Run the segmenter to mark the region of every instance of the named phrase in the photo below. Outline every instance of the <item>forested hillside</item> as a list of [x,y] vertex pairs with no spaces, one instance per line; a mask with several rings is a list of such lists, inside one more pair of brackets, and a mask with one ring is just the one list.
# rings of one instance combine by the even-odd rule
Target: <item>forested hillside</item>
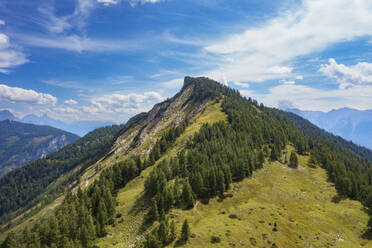
[[76,135],[62,130],[47,126],[40,126],[31,124],[27,124],[11,120],[0,121],[0,177],[1,177],[12,170],[32,162],[60,149],[65,146],[77,140],[79,137]]
[[330,140],[338,146],[344,148],[353,152],[361,157],[370,161],[372,161],[372,150],[369,149],[362,146],[357,145],[350,141],[346,141],[346,140],[339,136],[332,135],[332,134],[327,132],[313,124],[309,121],[297,115],[290,112],[281,111],[281,113],[294,122],[296,126],[304,130],[309,136],[314,137],[322,138],[325,140]]
[[21,208],[29,207],[41,202],[45,205],[52,200],[59,194],[64,192],[64,185],[68,185],[78,178],[80,172],[78,171],[73,175],[65,180],[60,187],[55,188],[50,192],[48,197],[37,197],[53,182],[61,176],[75,168],[78,165],[82,164],[81,171],[108,152],[117,134],[122,127],[120,126],[113,126],[98,129],[90,133],[84,137],[60,150],[30,164],[11,172],[0,179],[0,219],[2,224],[15,215],[15,211]]
[[[113,247],[124,244],[130,247],[163,247],[173,245],[197,246],[198,242],[190,243],[190,239],[198,239],[198,233],[194,234],[186,217],[174,221],[174,212],[183,210],[186,216],[192,208],[196,211],[199,203],[211,207],[208,203],[217,199],[221,202],[230,197],[235,197],[230,193],[232,187],[238,185],[268,164],[282,166],[291,171],[300,170],[299,165],[304,166],[303,161],[307,156],[309,168],[326,169],[330,181],[334,183],[339,194],[361,202],[368,208],[372,208],[372,163],[356,154],[347,147],[328,137],[311,133],[305,128],[299,126],[283,112],[257,104],[255,100],[243,98],[238,92],[207,78],[194,78],[186,77],[184,86],[179,94],[175,97],[154,107],[147,115],[140,115],[136,121],[146,124],[136,129],[128,128],[120,131],[120,127],[103,129],[103,135],[97,130],[91,138],[97,142],[95,146],[85,146],[89,153],[76,143],[38,162],[45,165],[31,165],[24,170],[30,173],[30,168],[46,168],[38,173],[27,176],[19,170],[0,181],[0,196],[2,213],[5,214],[14,208],[25,206],[29,202],[20,200],[25,198],[30,200],[45,188],[37,188],[42,183],[49,184],[65,171],[50,174],[50,169],[69,168],[90,158],[85,164],[89,166],[92,161],[104,157],[106,161],[111,161],[93,182],[75,192],[67,192],[63,202],[52,214],[29,226],[22,232],[10,232],[2,246],[7,247],[92,247],[96,244],[100,247]],[[187,107],[197,107],[199,111],[194,112],[189,109],[186,115],[180,116],[180,110],[186,111]],[[116,150],[109,149],[115,136],[119,131],[120,136],[115,144]],[[212,236],[210,242],[214,244],[221,242],[221,237]],[[278,232],[277,222],[269,223],[273,232]],[[207,115],[209,108],[217,109],[218,114]],[[240,220],[236,214],[230,214],[230,221]],[[7,200],[4,196],[13,191],[15,196]],[[319,234],[320,242],[338,242],[326,240]],[[124,210],[127,204],[133,205],[134,209]],[[128,144],[137,145],[135,150],[128,148]],[[270,247],[277,247],[275,242],[270,241]],[[100,143],[102,136],[107,138],[105,143]],[[213,120],[216,115],[224,117]],[[273,207],[286,209],[283,205]],[[293,236],[294,230],[287,230]],[[37,177],[44,172],[42,179]],[[256,245],[251,238],[251,245]],[[299,242],[295,247],[302,247]],[[136,186],[127,189],[131,184]],[[120,145],[126,149],[119,149]],[[22,188],[19,192],[15,188]],[[69,163],[63,164],[68,159]]]
[[344,139],[349,141],[350,140],[359,145],[372,149],[372,142],[370,138],[372,134],[371,125],[372,127],[372,110],[361,110],[350,108],[346,108],[334,109],[328,112],[316,111],[307,111],[301,110],[294,108],[286,109],[286,111],[291,112],[304,118],[308,120],[312,123],[321,128],[335,135],[340,136]]

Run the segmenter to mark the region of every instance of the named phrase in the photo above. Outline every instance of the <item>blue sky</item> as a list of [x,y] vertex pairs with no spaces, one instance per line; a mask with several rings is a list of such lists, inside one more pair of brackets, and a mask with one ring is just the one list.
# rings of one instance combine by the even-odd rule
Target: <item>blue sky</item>
[[73,0],[56,1],[1,0],[0,5],[0,109],[9,109],[18,116],[33,113],[39,115],[44,113],[56,119],[67,121],[96,120],[120,123],[137,113],[148,110],[153,104],[173,95],[181,88],[184,75],[207,76],[239,90],[243,95],[252,97],[267,105],[275,107],[295,107],[306,110],[318,110],[327,111],[335,108],[350,107],[360,109],[372,109],[372,6],[372,2],[368,0],[324,0],[282,1],[260,0],[243,1],[233,0]]

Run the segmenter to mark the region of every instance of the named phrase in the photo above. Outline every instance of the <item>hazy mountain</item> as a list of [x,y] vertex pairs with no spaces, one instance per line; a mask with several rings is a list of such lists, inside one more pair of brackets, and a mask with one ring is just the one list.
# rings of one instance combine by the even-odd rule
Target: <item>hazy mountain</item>
[[362,207],[372,208],[372,165],[369,150],[358,146],[326,132],[297,115],[260,105],[255,100],[244,98],[236,91],[207,78],[196,78],[186,77],[181,91],[173,97],[155,105],[149,112],[136,115],[123,125],[96,129],[77,141],[48,156],[9,173],[0,180],[0,239],[5,240],[1,247],[45,247],[158,247],[292,247],[296,248],[333,246],[354,247],[370,247],[371,243],[361,235],[372,227],[372,222],[367,226],[369,216]]
[[40,125],[46,125],[58,128],[69,132],[74,133],[82,137],[91,131],[97,128],[113,124],[112,122],[92,121],[80,121],[68,122],[64,122],[57,120],[54,119],[45,114],[39,116],[31,114],[32,115],[27,115],[20,120],[22,122],[26,123],[30,123]]
[[81,121],[65,122],[54,119],[45,114],[39,116],[32,114],[27,115],[22,118],[18,118],[13,115],[10,111],[6,110],[2,110],[0,113],[0,121],[9,119],[10,120],[15,120],[20,122],[33,124],[38,125],[42,125],[49,126],[64,130],[78,135],[82,137],[91,131],[97,128],[113,124],[112,122],[94,121]]
[[27,124],[10,120],[0,121],[0,177],[11,171],[24,165],[32,162],[60,149],[65,146],[73,142],[79,138],[77,135],[48,126],[40,126],[31,124]]
[[347,140],[350,140],[357,144],[362,145],[368,148],[372,149],[372,110],[367,110],[363,111],[354,109],[346,108],[341,109],[333,110],[329,112],[313,111],[304,111],[297,109],[286,109],[307,119],[314,124],[334,134],[342,137]]
[[9,111],[7,110],[4,110],[0,111],[0,121],[7,120],[14,120],[18,119]]

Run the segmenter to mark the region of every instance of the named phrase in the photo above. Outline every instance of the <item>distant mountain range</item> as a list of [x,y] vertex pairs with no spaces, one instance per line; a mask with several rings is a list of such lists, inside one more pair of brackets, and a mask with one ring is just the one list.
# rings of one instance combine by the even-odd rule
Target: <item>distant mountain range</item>
[[77,140],[79,136],[62,130],[47,126],[42,126],[23,123],[12,120],[0,121],[0,177],[11,171],[24,165],[32,162],[60,149],[65,146]]
[[99,127],[111,125],[114,123],[110,122],[90,121],[63,122],[54,119],[45,114],[39,116],[32,114],[27,115],[22,118],[18,118],[13,115],[9,110],[2,110],[0,113],[0,121],[5,120],[13,120],[25,123],[28,123],[38,125],[42,125],[51,126],[60,129],[65,130],[69,132],[74,133],[80,136],[83,136],[89,132]]
[[287,109],[285,110],[296,114],[308,120],[319,127],[324,129],[327,131],[340,136],[347,140],[350,140],[359,145],[372,149],[372,110],[367,110],[363,111],[349,108],[345,108],[334,110],[329,111],[331,112],[311,111],[305,111],[293,108],[291,109]]

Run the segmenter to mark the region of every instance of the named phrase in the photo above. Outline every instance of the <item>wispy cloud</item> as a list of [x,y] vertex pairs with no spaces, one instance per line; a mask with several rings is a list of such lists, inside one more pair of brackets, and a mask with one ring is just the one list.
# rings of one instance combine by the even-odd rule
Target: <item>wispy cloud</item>
[[248,88],[251,86],[247,83],[243,83],[235,81],[234,84],[235,85],[242,88]]
[[53,33],[60,33],[72,27],[72,24],[70,23],[72,16],[62,16],[58,17],[54,14],[55,10],[52,5],[44,5],[46,6],[39,7],[38,9],[39,13],[40,11],[41,17],[37,18],[33,18],[34,22],[35,22],[42,26],[50,32]]
[[115,5],[119,3],[121,1],[117,0],[97,0],[98,3],[101,3],[106,6]]
[[164,0],[128,0],[131,6],[134,7],[138,4],[154,3],[162,2]]
[[360,85],[346,89],[321,89],[308,86],[290,83],[283,83],[283,84],[270,88],[268,94],[260,94],[250,90],[242,90],[241,93],[246,96],[252,97],[269,106],[278,107],[283,107],[283,102],[287,106],[296,107],[305,110],[313,110],[328,111],[335,108],[349,107],[359,109],[372,109],[372,87],[371,85]]
[[372,2],[368,0],[353,1],[345,0],[332,0],[322,1],[304,0],[301,5],[285,12],[267,22],[256,27],[247,28],[244,32],[232,34],[224,37],[203,47],[205,51],[218,57],[218,68],[207,72],[208,76],[221,80],[221,72],[222,70],[231,81],[244,81],[259,82],[271,79],[283,78],[291,74],[294,60],[301,56],[321,51],[334,44],[340,42],[349,41],[361,37],[372,35],[371,25],[372,21]]
[[0,73],[9,73],[11,68],[24,64],[28,62],[28,60],[25,55],[18,46],[15,45],[10,42],[10,38],[5,34],[4,33],[0,33]]
[[160,83],[161,86],[168,89],[180,89],[182,87],[184,80],[184,78],[177,78],[175,79],[174,79]]
[[49,80],[41,80],[42,83],[49,85],[56,86],[61,88],[72,89],[85,89],[88,87],[83,85],[79,82],[75,81],[64,81],[52,79],[47,79]]
[[78,102],[72,99],[68,99],[70,100],[66,100],[65,99],[64,104],[70,105],[74,105],[78,104]]
[[77,35],[61,36],[42,36],[30,35],[18,34],[17,38],[22,41],[23,44],[28,46],[48,48],[61,49],[70,51],[75,52],[103,52],[126,51],[133,51],[142,48],[143,46],[140,41],[135,42],[131,40],[116,40],[94,39],[83,37]]

